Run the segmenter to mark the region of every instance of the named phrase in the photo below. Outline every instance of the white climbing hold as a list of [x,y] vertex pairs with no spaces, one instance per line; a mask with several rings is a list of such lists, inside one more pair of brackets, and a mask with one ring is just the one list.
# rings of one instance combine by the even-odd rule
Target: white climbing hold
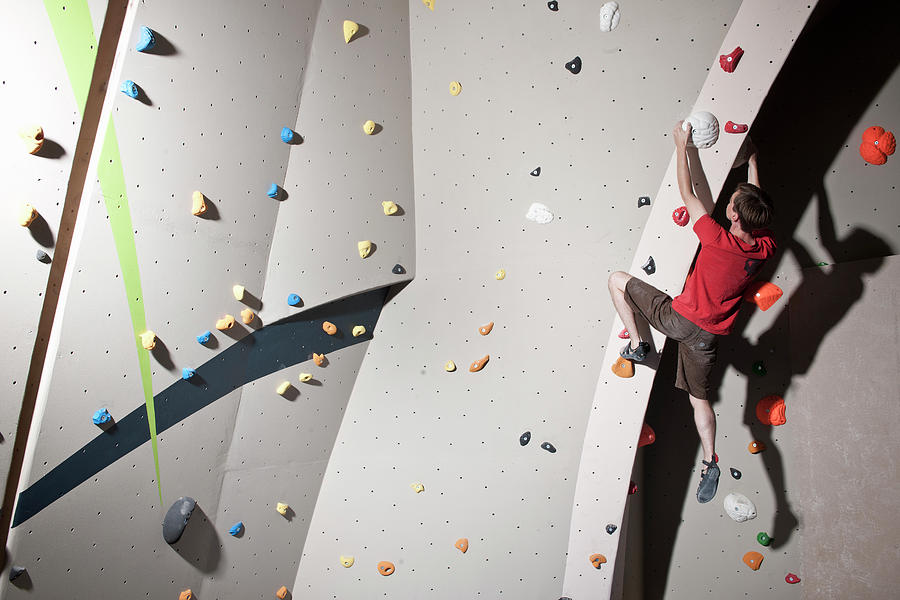
[[600,25],[599,27],[602,32],[608,32],[616,28],[620,19],[619,4],[614,1],[604,3],[600,10]]
[[719,124],[716,118],[712,113],[705,111],[699,111],[692,114],[683,122],[682,126],[683,130],[687,131],[687,124],[689,123],[692,129],[691,138],[688,144],[700,149],[705,149],[714,145],[718,139],[719,131]]
[[724,502],[724,507],[727,514],[735,521],[739,523],[755,518],[757,515],[756,507],[750,499],[741,493],[736,492],[732,492],[725,497]]
[[530,206],[525,218],[540,224],[548,224],[553,220],[554,215],[546,205],[536,202]]

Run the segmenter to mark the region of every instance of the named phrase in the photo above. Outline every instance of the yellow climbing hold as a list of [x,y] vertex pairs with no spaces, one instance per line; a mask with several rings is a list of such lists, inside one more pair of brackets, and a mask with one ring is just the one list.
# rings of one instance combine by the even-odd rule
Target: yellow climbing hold
[[461,91],[461,86],[460,82],[456,81],[452,81],[449,85],[449,91],[452,96],[458,96]]
[[152,330],[148,330],[140,334],[141,342],[144,349],[149,350],[154,350],[156,343],[156,335]]
[[288,504],[284,503],[278,502],[276,506],[276,511],[283,516],[285,516],[290,508]]
[[363,125],[363,130],[365,134],[370,135],[374,133],[376,125],[374,121],[368,119]]
[[383,201],[382,203],[384,214],[389,216],[398,213],[398,206],[392,201]]
[[355,561],[354,556],[345,556],[341,555],[340,558],[340,562],[343,567],[348,568],[352,567]]
[[241,311],[241,319],[244,324],[250,324],[254,320],[255,316],[254,312],[250,308],[246,308]]
[[34,207],[29,203],[25,203],[21,208],[19,212],[19,224],[23,227],[29,227],[39,214]]
[[236,300],[241,301],[243,300],[245,291],[245,286],[238,284],[233,286],[232,291],[234,296]]
[[371,253],[372,249],[372,242],[367,240],[363,241],[358,241],[358,250],[360,257],[364,259],[368,257]]
[[311,381],[313,378],[312,374],[306,373],[300,373],[299,376],[299,381],[305,383]]
[[353,37],[359,30],[359,25],[354,22],[346,19],[343,23],[343,31],[345,43],[349,43]]
[[279,385],[276,390],[278,394],[283,396],[291,386],[290,382],[288,381],[284,381],[279,384]]
[[454,372],[457,368],[454,362],[455,361],[449,360],[444,366],[445,371],[450,372]]
[[435,0],[422,0],[423,4],[431,10],[434,11],[435,5]]
[[219,319],[216,323],[216,330],[227,330],[232,328],[235,324],[235,320],[233,316],[227,313],[223,318]]
[[424,492],[425,488],[423,484],[418,482],[411,484],[411,487],[416,493],[420,493]]
[[498,280],[502,280],[506,277],[506,273],[504,269],[499,269],[495,274],[495,279]]
[[367,329],[363,326],[359,325],[353,327],[352,332],[353,337],[358,337],[365,334]]
[[206,212],[207,208],[204,195],[199,191],[194,191],[192,195],[192,207],[191,211],[193,215],[198,216]]
[[25,146],[26,150],[29,154],[35,154],[40,151],[44,143],[44,133],[42,127],[38,125],[26,127],[19,131],[19,134]]

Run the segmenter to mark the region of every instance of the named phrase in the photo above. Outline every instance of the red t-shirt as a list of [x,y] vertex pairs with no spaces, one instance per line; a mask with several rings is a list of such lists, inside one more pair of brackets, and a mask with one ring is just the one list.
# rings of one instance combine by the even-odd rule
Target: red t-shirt
[[687,319],[710,333],[725,335],[731,331],[741,305],[743,293],[763,264],[775,251],[776,246],[773,234],[770,230],[759,230],[752,232],[756,242],[750,246],[736,237],[717,223],[707,214],[696,221],[693,228],[702,244],[693,270],[689,275],[683,292],[672,301],[672,308]]

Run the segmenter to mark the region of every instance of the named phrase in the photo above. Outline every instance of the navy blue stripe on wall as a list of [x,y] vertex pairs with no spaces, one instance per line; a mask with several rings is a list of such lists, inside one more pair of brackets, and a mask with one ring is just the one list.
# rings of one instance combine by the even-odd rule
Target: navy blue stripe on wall
[[[158,433],[164,431],[242,386],[259,378],[311,359],[313,352],[326,354],[370,339],[390,288],[384,287],[316,307],[250,333],[196,369],[196,375],[190,380],[179,380],[154,397]],[[141,405],[57,466],[19,495],[12,527],[20,525],[91,477],[148,441],[150,437],[145,405]],[[331,337],[321,329],[324,319],[337,325],[338,333]],[[367,333],[355,339],[350,333],[354,325],[365,325]]]

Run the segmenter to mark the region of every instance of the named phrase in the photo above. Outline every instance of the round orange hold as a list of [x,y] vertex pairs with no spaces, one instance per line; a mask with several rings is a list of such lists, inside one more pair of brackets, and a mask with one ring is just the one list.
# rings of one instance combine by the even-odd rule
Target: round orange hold
[[606,557],[600,553],[591,555],[590,560],[591,564],[597,569],[600,569],[602,564],[605,564],[607,561]]
[[782,397],[775,395],[770,395],[759,400],[756,406],[756,415],[760,422],[766,425],[778,426],[786,423],[785,408],[785,403]]
[[391,562],[385,561],[381,561],[383,562],[379,562],[377,567],[380,574],[384,576],[388,576],[394,573],[395,567]]
[[328,321],[325,321],[322,326],[323,330],[329,335],[335,335],[337,332],[337,327],[332,323]]

